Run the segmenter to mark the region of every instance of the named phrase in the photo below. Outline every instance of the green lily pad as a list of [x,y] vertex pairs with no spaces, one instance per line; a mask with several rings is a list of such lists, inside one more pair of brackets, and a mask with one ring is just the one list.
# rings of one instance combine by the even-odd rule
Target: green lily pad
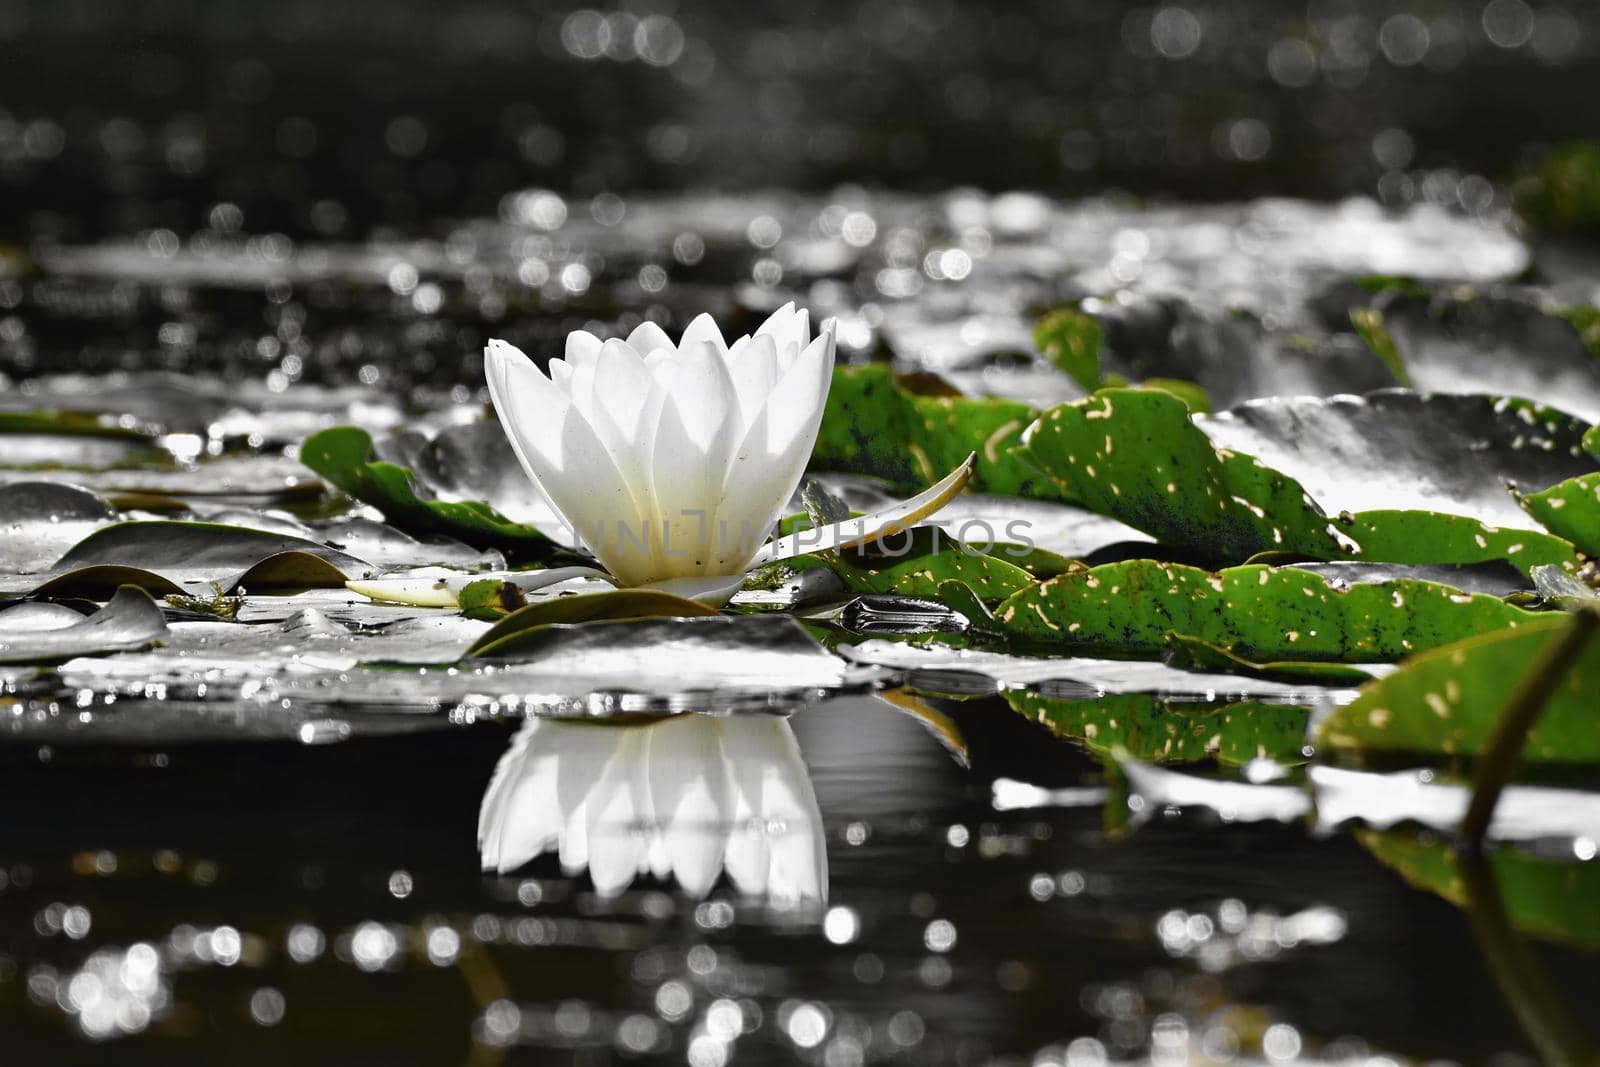
[[1081,401],[1060,405],[1043,414],[1030,428],[1020,455],[1055,482],[1063,496],[1153,535],[1165,545],[1187,549],[1221,562],[1242,560],[1262,551],[1294,551],[1323,559],[1345,554],[1347,545],[1299,483],[1243,454],[1214,448],[1180,399],[1159,390],[1107,389]]
[[[988,552],[966,547],[936,528],[919,527],[905,535],[891,538],[886,551],[848,551],[832,554],[832,559],[810,554],[784,561],[784,565],[795,571],[829,567],[853,593],[888,593],[936,599],[942,582],[959,580],[983,600],[999,601],[1035,583],[1032,573],[1006,558],[1006,546],[992,546]],[[1019,557],[1027,552],[1018,545]]]
[[1403,579],[1340,588],[1310,571],[1249,565],[1213,572],[1143,559],[1101,565],[1052,579],[1009,597],[994,613],[1008,637],[1061,652],[1099,652],[1117,655],[1155,657],[1163,651],[1167,632],[1177,632],[1221,647],[1249,660],[1390,661],[1472,635],[1530,622],[1540,617],[1488,595],[1470,594],[1430,582]]
[[1530,574],[1535,567],[1554,565],[1571,572],[1580,565],[1572,540],[1532,530],[1497,528],[1468,517],[1427,511],[1370,511],[1337,518],[1339,526],[1361,549],[1359,558],[1398,564],[1440,564],[1458,566],[1505,560],[1524,574]]
[[168,632],[163,612],[144,590],[133,587],[119,588],[106,605],[87,617],[59,605],[25,602],[0,610],[0,663],[54,663],[81,656],[145,649],[157,642]]
[[1600,471],[1568,479],[1540,492],[1518,494],[1517,500],[1527,513],[1555,534],[1569,541],[1587,555],[1600,555]]
[[[1474,635],[1411,659],[1398,670],[1366,687],[1356,701],[1335,711],[1321,725],[1318,746],[1347,751],[1393,751],[1444,756],[1473,755],[1481,751],[1518,684],[1544,648],[1569,624],[1565,615],[1532,619],[1515,629]],[[1552,696],[1524,745],[1523,758],[1532,763],[1600,763],[1600,704],[1600,643],[1591,642]]]
[[1104,331],[1098,320],[1073,305],[1052,310],[1039,319],[1034,329],[1034,342],[1045,357],[1066,373],[1084,389],[1091,392],[1101,386],[1100,352],[1104,337]]
[[873,365],[836,369],[811,462],[813,469],[857,473],[882,478],[903,493],[927,488],[973,453],[977,454],[972,490],[1001,495],[1055,498],[1056,491],[1010,451],[1037,413],[1030,406],[1011,400],[943,395],[920,395],[902,385],[888,366]]
[[416,477],[408,468],[372,458],[372,436],[358,427],[342,426],[321,431],[305,439],[299,455],[305,465],[345,493],[379,510],[389,522],[413,536],[444,535],[478,548],[498,548],[514,561],[547,560],[565,551],[536,528],[513,521],[486,504],[475,501],[448,501],[425,499],[418,495]]
[[628,589],[547,599],[528,605],[506,616],[474,642],[465,655],[469,657],[496,658],[514,654],[538,631],[550,625],[608,621],[717,616],[719,611],[700,602],[658,590]]
[[[1489,860],[1510,925],[1527,934],[1589,948],[1600,947],[1600,863],[1542,858],[1505,845],[1489,853]],[[1381,832],[1361,830],[1354,835],[1368,851],[1412,885],[1438,895],[1461,907],[1468,904],[1467,890],[1449,842],[1436,836],[1399,829]]]
[[1003,694],[1013,709],[1061,737],[1077,742],[1097,754],[1108,756],[1121,752],[1146,762],[1169,764],[1214,760],[1239,766],[1261,756],[1285,764],[1303,763],[1308,709],[1250,702],[1203,705],[1170,703],[1146,694],[1109,695],[1086,699],[1045,696],[1025,690]]
[[1238,655],[1226,647],[1189,636],[1169,632],[1164,637],[1167,647],[1163,659],[1170,665],[1181,669],[1210,673],[1232,673],[1278,681],[1339,685],[1358,685],[1371,680],[1372,675],[1361,668],[1343,664],[1292,660],[1257,662]]

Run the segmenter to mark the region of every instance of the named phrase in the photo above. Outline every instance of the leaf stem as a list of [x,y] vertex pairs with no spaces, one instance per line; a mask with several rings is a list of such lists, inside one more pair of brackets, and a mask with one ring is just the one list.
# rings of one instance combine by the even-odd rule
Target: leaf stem
[[1600,625],[1600,612],[1585,606],[1573,612],[1568,626],[1547,644],[1522,676],[1511,698],[1497,721],[1474,773],[1472,797],[1460,828],[1470,848],[1481,848],[1503,788],[1518,766],[1525,741],[1558,687],[1573,667]]

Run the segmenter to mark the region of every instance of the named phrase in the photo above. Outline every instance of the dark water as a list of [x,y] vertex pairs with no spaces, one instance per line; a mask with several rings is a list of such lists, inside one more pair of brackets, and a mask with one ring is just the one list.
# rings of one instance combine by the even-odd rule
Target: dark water
[[[1303,1056],[1375,1063],[1379,1053],[1478,1062],[1526,1047],[1475,952],[1465,917],[1439,899],[1411,890],[1345,838],[1313,843],[1300,828],[1159,821],[1125,840],[1108,841],[1098,805],[996,813],[987,786],[998,775],[1068,786],[1100,783],[1100,768],[1063,742],[1048,741],[1008,710],[981,703],[955,709],[972,745],[973,769],[961,770],[915,722],[873,699],[843,699],[793,716],[821,810],[831,882],[827,913],[767,912],[720,889],[699,905],[648,885],[606,902],[545,860],[511,877],[478,876],[474,826],[479,799],[510,733],[504,726],[318,748],[284,745],[178,747],[162,753],[5,749],[3,867],[0,1005],[7,1063],[77,1062],[91,1057],[40,976],[51,972],[62,997],[91,952],[157,948],[160,1017],[115,1045],[116,1062],[634,1062],[630,1041],[652,1062],[799,1062],[1034,1063],[1256,1059],[1263,1033],[1278,1062]],[[1559,985],[1579,1000],[1592,985],[1592,962],[1553,950],[1543,952]]]

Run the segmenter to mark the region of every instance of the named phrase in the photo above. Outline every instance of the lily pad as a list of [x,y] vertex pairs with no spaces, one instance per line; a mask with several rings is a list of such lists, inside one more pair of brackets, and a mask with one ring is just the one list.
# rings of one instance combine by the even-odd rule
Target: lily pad
[[901,493],[928,487],[974,452],[978,455],[972,486],[976,491],[1002,495],[1056,497],[1056,491],[1010,451],[1037,413],[1025,403],[997,398],[970,398],[957,395],[919,395],[896,378],[891,368],[879,365],[836,369],[811,463],[815,469],[865,474],[884,479]]
[[1435,289],[1389,289],[1373,298],[1367,314],[1394,346],[1416,389],[1515,396],[1552,406],[1590,420],[1600,419],[1600,365],[1573,324],[1527,293],[1507,288],[1479,289],[1452,285]]
[[[1478,634],[1412,658],[1398,670],[1366,688],[1355,702],[1338,710],[1321,724],[1318,746],[1353,752],[1393,751],[1434,756],[1475,755],[1481,751],[1518,684],[1545,647],[1569,624],[1565,615],[1528,620],[1514,630]],[[1552,696],[1522,749],[1525,761],[1544,763],[1600,763],[1600,719],[1594,694],[1600,693],[1600,643],[1591,642]]]
[[938,597],[941,582],[960,581],[983,600],[998,601],[1035,583],[1031,572],[1007,558],[1007,548],[1015,548],[1017,561],[1034,558],[1023,546],[991,546],[987,552],[962,545],[935,528],[921,527],[891,539],[884,552],[842,551],[830,559],[810,554],[783,561],[783,565],[797,571],[825,567],[831,569],[851,591],[866,593],[890,593],[921,597]]
[[550,625],[649,618],[693,618],[719,615],[718,610],[700,602],[658,590],[628,589],[548,599],[531,604],[508,615],[474,643],[466,652],[467,656],[504,658],[518,656],[537,630]]
[[147,648],[167,634],[167,626],[162,611],[144,590],[123,586],[99,610],[86,617],[54,604],[22,603],[0,610],[0,663],[49,663],[79,656]]
[[1101,385],[1100,351],[1104,338],[1104,330],[1097,319],[1074,306],[1052,310],[1040,318],[1034,330],[1034,342],[1045,357],[1066,373],[1084,389],[1091,392]]
[[1533,491],[1600,468],[1600,462],[1581,448],[1587,422],[1535,404],[1498,397],[1432,394],[1390,389],[1356,396],[1268,398],[1194,420],[1216,447],[1245,453],[1298,482],[1326,512],[1424,511],[1463,516],[1510,530],[1537,530],[1506,487],[1512,485]]
[[1393,563],[1446,566],[1450,568],[1504,561],[1526,576],[1536,567],[1553,565],[1569,571],[1577,569],[1579,561],[1572,542],[1540,531],[1496,528],[1467,517],[1424,511],[1370,511],[1338,518],[1339,527],[1360,546],[1362,558]]
[[364,430],[346,425],[322,431],[306,439],[299,453],[302,462],[345,493],[378,509],[390,523],[413,535],[444,535],[478,548],[499,548],[512,560],[544,560],[562,552],[560,546],[534,527],[512,521],[482,502],[423,499],[418,493],[416,477],[410,469],[373,458],[372,437]]
[[342,586],[346,580],[371,573],[372,566],[359,558],[307,539],[213,523],[154,521],[123,522],[98,531],[81,541],[58,560],[52,581],[83,583],[99,572],[84,573],[88,567],[134,567],[182,583],[218,581],[228,593],[242,585],[253,590]]
[[1304,570],[1250,565],[1211,572],[1181,565],[1136,560],[1104,565],[1057,577],[1010,597],[994,613],[1009,637],[1061,653],[1094,652],[1153,657],[1162,653],[1169,630],[1228,648],[1236,655],[1257,661],[1285,659],[1354,662],[1386,662],[1476,634],[1532,622],[1540,616],[1486,595],[1465,593],[1433,583],[1408,580],[1340,587]]
[[1555,534],[1568,540],[1580,550],[1591,556],[1600,556],[1600,472],[1593,472],[1565,480],[1542,491],[1517,495],[1517,500],[1530,516]]
[[1296,480],[1263,466],[1250,456],[1212,447],[1181,400],[1159,390],[1107,389],[1076,403],[1057,405],[1029,427],[1020,455],[1054,481],[1063,496],[1150,534],[1164,544],[1194,550],[1218,562],[1242,561],[1262,551],[1293,551],[1324,559],[1345,554],[1350,547]]

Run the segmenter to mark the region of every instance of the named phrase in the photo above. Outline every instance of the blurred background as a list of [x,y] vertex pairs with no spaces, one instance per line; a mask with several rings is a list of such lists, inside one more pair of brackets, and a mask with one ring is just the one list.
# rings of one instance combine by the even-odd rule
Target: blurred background
[[1600,44],[1600,5],[1529,0],[1234,0],[1150,5],[1070,0],[911,0],[765,5],[726,0],[636,0],[597,7],[528,2],[155,0],[3,0],[0,24],[0,234],[12,241],[82,241],[161,228],[183,235],[201,228],[341,239],[507,210],[505,194],[534,185],[577,198],[652,190],[825,189],[843,183],[925,192],[954,186],[1230,200],[1267,194],[1319,198],[1368,195],[1392,205],[1423,199],[1475,214],[1494,210],[1504,188],[1551,144],[1595,132],[1593,61]]

